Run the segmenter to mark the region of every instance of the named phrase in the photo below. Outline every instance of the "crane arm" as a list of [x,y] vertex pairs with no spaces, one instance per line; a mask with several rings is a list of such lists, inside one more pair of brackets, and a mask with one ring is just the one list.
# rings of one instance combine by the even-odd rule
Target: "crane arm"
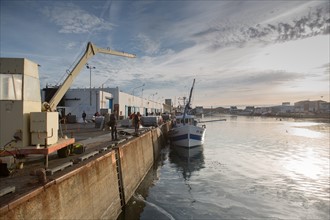
[[134,58],[137,56],[136,55],[118,51],[107,49],[99,48],[90,42],[88,42],[85,53],[82,56],[71,72],[69,74],[63,83],[56,92],[54,96],[52,98],[49,103],[44,103],[43,105],[44,109],[49,111],[53,111],[57,108],[56,107],[60,101],[72,84],[75,78],[78,76],[82,69],[90,58],[98,53],[101,53],[113,55],[126,57],[130,58]]

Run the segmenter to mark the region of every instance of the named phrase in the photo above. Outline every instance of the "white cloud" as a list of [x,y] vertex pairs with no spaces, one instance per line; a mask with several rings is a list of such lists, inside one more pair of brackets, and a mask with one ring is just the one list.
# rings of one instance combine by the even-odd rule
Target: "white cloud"
[[140,33],[136,36],[138,43],[139,41],[139,50],[143,51],[148,55],[153,55],[158,53],[160,49],[160,43],[150,39],[147,35]]
[[96,31],[111,30],[113,25],[107,22],[103,19],[91,14],[77,6],[73,4],[69,3],[68,4],[60,3],[54,6],[47,6],[42,9],[43,14],[47,16],[50,20],[60,27],[59,33],[72,33],[76,34],[85,33]]
[[287,71],[309,73],[318,68],[320,64],[324,64],[329,63],[329,57],[330,39],[329,35],[314,36],[316,37],[298,40],[282,43],[273,44],[266,47],[260,49],[259,51],[250,63],[250,66],[255,68],[262,69],[287,70]]
[[[161,96],[171,98],[186,95],[189,91],[193,78],[197,78],[194,103],[198,105],[223,104],[238,104],[242,102],[255,102],[280,103],[284,100],[297,101],[289,99],[307,95],[328,92],[329,80],[329,32],[329,16],[324,6],[320,17],[317,13],[318,2],[314,0],[312,4],[295,1],[226,1],[110,1],[103,2],[95,1],[89,8],[85,1],[73,1],[69,3],[63,2],[45,2],[42,10],[51,23],[44,19],[41,28],[38,22],[26,21],[33,24],[35,34],[31,31],[30,35],[35,36],[41,32],[49,33],[43,38],[42,50],[47,56],[54,57],[55,61],[47,57],[42,61],[41,78],[44,84],[56,81],[74,60],[79,59],[89,39],[99,47],[109,47],[131,53],[136,53],[139,57],[132,59],[99,54],[88,61],[97,68],[93,71],[92,86],[99,87],[104,83],[108,86],[117,86],[128,93],[138,85],[145,83],[144,96],[157,92]],[[74,87],[89,87],[89,71],[85,67],[74,82]],[[22,47],[27,41],[14,41],[13,45],[19,45],[23,53],[30,54],[30,47]],[[24,34],[15,32],[2,31],[1,35],[8,34],[8,40]],[[16,24],[21,21],[20,14],[15,11]],[[41,50],[37,43],[28,46]],[[15,33],[12,38],[8,33]],[[32,26],[24,30],[29,31]],[[4,55],[10,54],[7,50]]]
[[71,49],[76,48],[78,44],[76,43],[78,42],[71,42],[67,43],[67,44],[65,48],[67,49]]

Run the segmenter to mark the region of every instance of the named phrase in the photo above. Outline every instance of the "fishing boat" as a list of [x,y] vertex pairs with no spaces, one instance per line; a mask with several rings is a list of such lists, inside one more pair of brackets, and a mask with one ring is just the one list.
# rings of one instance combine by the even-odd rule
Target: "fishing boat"
[[199,123],[195,119],[194,115],[190,115],[189,112],[190,105],[192,93],[194,86],[195,82],[194,78],[192,87],[190,93],[188,102],[185,106],[185,107],[184,111],[182,115],[176,116],[175,120],[173,122],[173,128],[170,130],[169,134],[170,140],[172,144],[173,145],[186,148],[192,148],[203,145],[205,137],[205,133],[206,129],[205,125],[200,126],[196,125]]

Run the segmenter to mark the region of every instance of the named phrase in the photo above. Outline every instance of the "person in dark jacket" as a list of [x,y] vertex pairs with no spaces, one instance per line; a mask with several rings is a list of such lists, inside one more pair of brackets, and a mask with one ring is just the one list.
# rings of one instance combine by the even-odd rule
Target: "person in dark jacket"
[[116,111],[110,115],[110,118],[109,125],[111,129],[111,132],[112,140],[118,140],[117,135],[117,124]]
[[84,110],[82,114],[83,122],[86,123],[87,123],[86,120],[86,114]]
[[140,112],[137,112],[134,116],[134,124],[135,132],[137,135],[138,131],[140,124]]

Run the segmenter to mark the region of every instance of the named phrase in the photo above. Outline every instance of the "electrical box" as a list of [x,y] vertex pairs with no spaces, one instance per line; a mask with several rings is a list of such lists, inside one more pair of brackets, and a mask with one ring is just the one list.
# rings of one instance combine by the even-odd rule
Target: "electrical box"
[[30,117],[30,123],[31,141],[31,145],[41,145],[45,146],[45,144],[49,145],[54,144],[58,141],[58,112],[31,112]]

